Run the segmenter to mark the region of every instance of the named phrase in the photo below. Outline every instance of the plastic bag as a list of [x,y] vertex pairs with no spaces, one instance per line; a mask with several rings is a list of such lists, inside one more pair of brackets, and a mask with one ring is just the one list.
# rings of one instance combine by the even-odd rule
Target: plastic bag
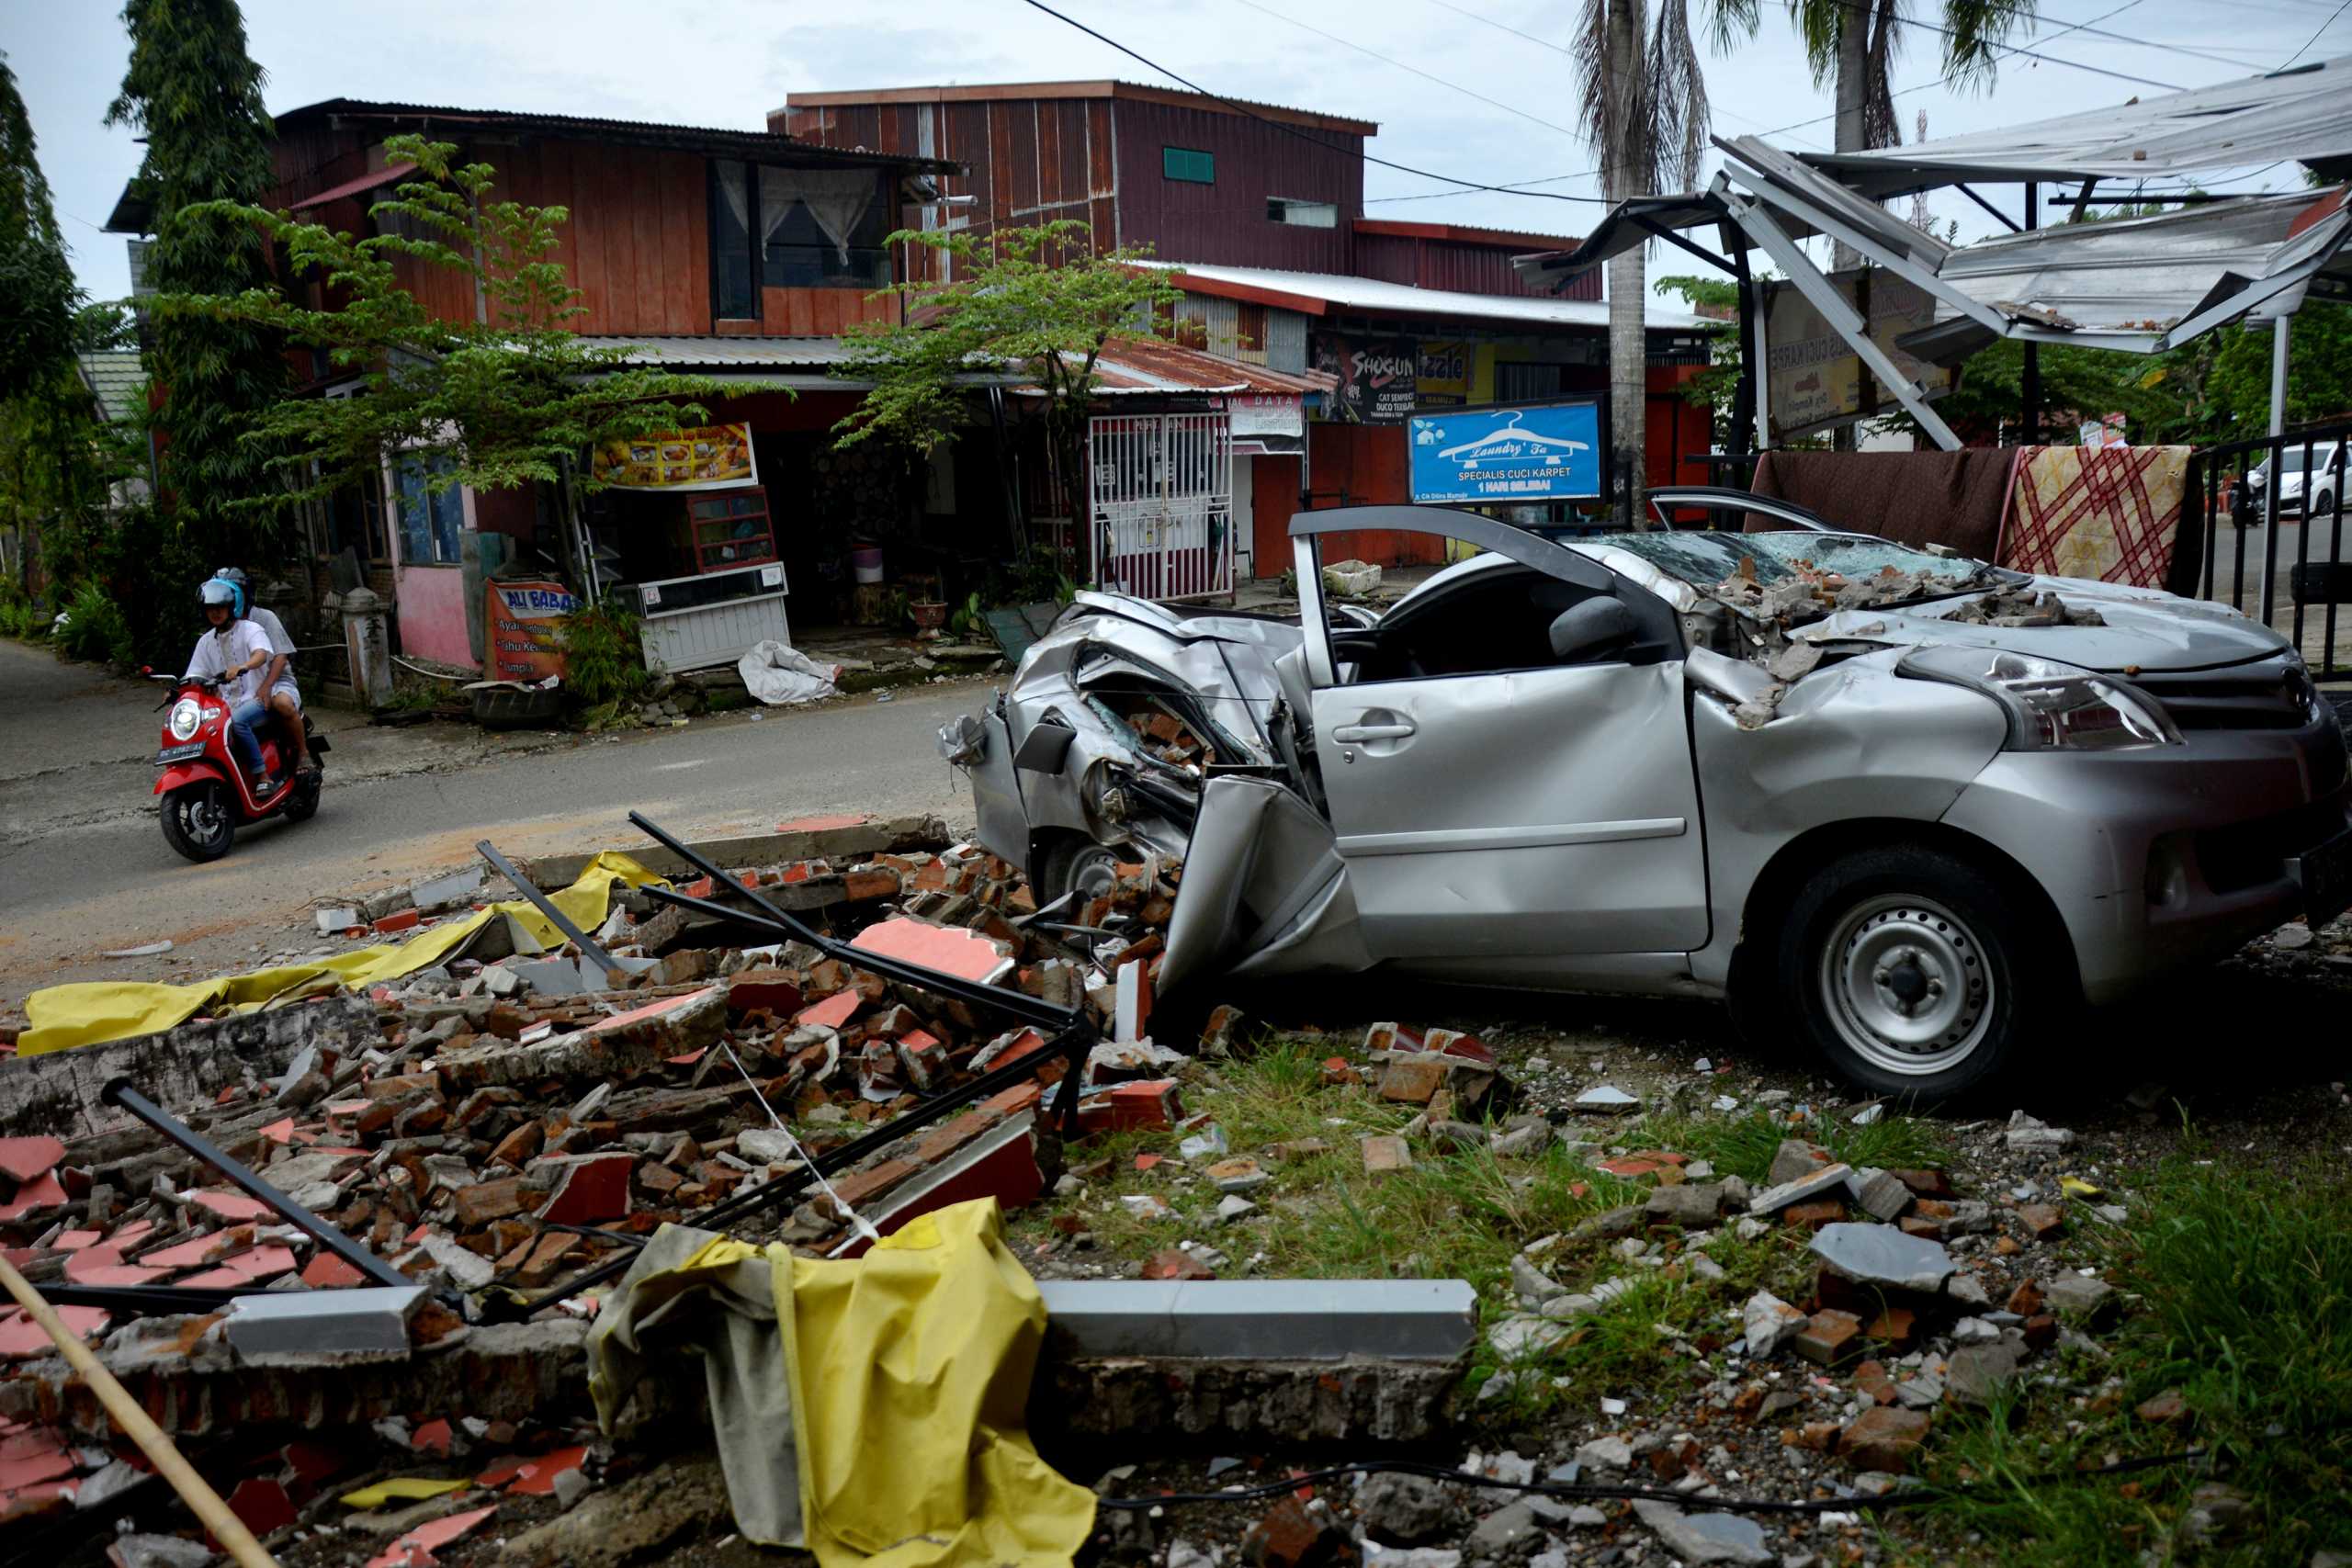
[[839,667],[818,662],[781,642],[772,639],[760,642],[739,660],[738,671],[748,690],[762,703],[772,705],[794,705],[835,696]]

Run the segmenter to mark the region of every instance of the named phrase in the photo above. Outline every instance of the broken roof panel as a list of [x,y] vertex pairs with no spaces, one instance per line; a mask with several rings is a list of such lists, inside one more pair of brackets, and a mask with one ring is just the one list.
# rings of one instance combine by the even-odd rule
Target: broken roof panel
[[2287,160],[2324,165],[2352,157],[2352,55],[2312,64],[2029,123],[1939,139],[1908,147],[1801,155],[1804,163],[1829,173],[1854,192],[1877,200],[1963,182],[2103,178],[2136,182]]

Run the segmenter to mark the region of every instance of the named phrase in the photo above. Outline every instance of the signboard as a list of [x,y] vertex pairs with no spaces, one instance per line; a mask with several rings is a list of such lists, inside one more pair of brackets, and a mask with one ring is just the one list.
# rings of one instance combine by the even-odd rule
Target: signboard
[[2121,447],[2129,445],[2126,430],[2126,418],[2121,412],[2107,414],[2097,420],[2084,420],[2078,426],[2078,444],[2087,448]]
[[752,486],[758,482],[749,424],[728,424],[695,428],[608,442],[594,453],[593,468],[597,479],[618,489],[667,491],[709,491]]
[[1444,405],[1464,405],[1471,401],[1471,380],[1475,372],[1476,344],[1465,341],[1422,340],[1419,344],[1417,384],[1417,406],[1423,408]]
[[1528,405],[1437,411],[1413,415],[1407,427],[1411,499],[1417,502],[1497,504],[1597,500],[1604,494],[1600,403],[1597,398]]
[[[1776,441],[1798,437],[1848,423],[1868,412],[1889,412],[1900,407],[1890,391],[1873,387],[1870,403],[1864,398],[1865,371],[1860,357],[1792,283],[1772,284],[1767,323],[1768,410],[1771,435]],[[1890,272],[1865,268],[1830,274],[1829,282],[1866,318],[1870,338],[1931,400],[1951,390],[1951,371],[1913,358],[1894,346],[1897,338],[1934,322],[1934,301],[1925,291]]]
[[1298,395],[1252,393],[1227,396],[1224,400],[1229,416],[1233,452],[1240,455],[1296,455],[1304,449],[1305,420],[1303,399]]
[[563,654],[556,636],[558,619],[579,610],[582,602],[560,581],[549,580],[509,580],[486,582],[486,678],[534,682],[564,672]]
[[1323,333],[1315,339],[1315,368],[1336,377],[1336,386],[1329,401],[1329,417],[1338,422],[1356,423],[1400,423],[1410,416],[1417,403],[1419,344],[1412,338],[1362,338]]

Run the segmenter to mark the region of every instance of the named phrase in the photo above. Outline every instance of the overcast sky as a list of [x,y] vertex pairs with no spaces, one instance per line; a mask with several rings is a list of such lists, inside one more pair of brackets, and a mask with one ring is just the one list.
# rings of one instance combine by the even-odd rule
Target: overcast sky
[[[344,0],[246,0],[248,35],[274,112],[335,96],[628,118],[757,130],[790,91],[1109,76],[1165,83],[1149,69],[1019,0],[701,0],[690,6],[607,0],[410,0],[397,8]],[[1514,183],[1590,171],[1596,160],[1573,134],[1572,62],[1564,53],[1579,6],[1545,0],[1054,0],[1055,6],[1213,92],[1377,120],[1374,156],[1484,183]],[[2301,51],[2304,62],[2352,53],[2352,9],[2331,0],[2046,0],[2032,38],[2014,40],[2049,59],[2006,58],[1990,93],[1957,93],[1939,85],[1939,35],[1912,26],[1894,75],[1906,142],[1924,109],[1930,137],[2026,120],[2275,69]],[[95,297],[128,293],[122,238],[97,231],[141,152],[129,132],[101,124],[128,49],[115,6],[105,0],[0,0],[0,40],[21,85],[80,278]],[[1770,131],[1781,146],[1826,147],[1828,98],[1813,85],[1781,6],[1766,0],[1761,33],[1729,55],[1708,55],[1707,80],[1718,135]],[[1366,173],[1369,214],[1577,234],[1600,209],[1591,203],[1476,192],[1427,199],[1434,182],[1376,166]],[[1995,225],[1957,193],[1943,193],[1934,211],[1973,239]],[[2208,187],[2280,188],[2295,172],[2291,164]],[[1581,176],[1542,186],[1546,192],[1593,197],[1596,182]],[[2120,37],[2064,30],[2080,22]],[[2015,209],[2015,187],[1991,194]]]

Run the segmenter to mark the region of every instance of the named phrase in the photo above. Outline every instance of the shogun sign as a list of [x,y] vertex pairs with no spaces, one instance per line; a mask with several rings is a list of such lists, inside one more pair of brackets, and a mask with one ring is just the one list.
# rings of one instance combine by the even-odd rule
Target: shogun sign
[[485,674],[489,678],[535,682],[563,672],[563,654],[556,635],[556,620],[580,609],[580,600],[560,581],[548,580],[492,581],[486,583]]
[[1407,423],[1411,496],[1414,502],[1491,504],[1598,500],[1604,495],[1601,412],[1598,399],[1531,405],[1447,410],[1416,414]]

